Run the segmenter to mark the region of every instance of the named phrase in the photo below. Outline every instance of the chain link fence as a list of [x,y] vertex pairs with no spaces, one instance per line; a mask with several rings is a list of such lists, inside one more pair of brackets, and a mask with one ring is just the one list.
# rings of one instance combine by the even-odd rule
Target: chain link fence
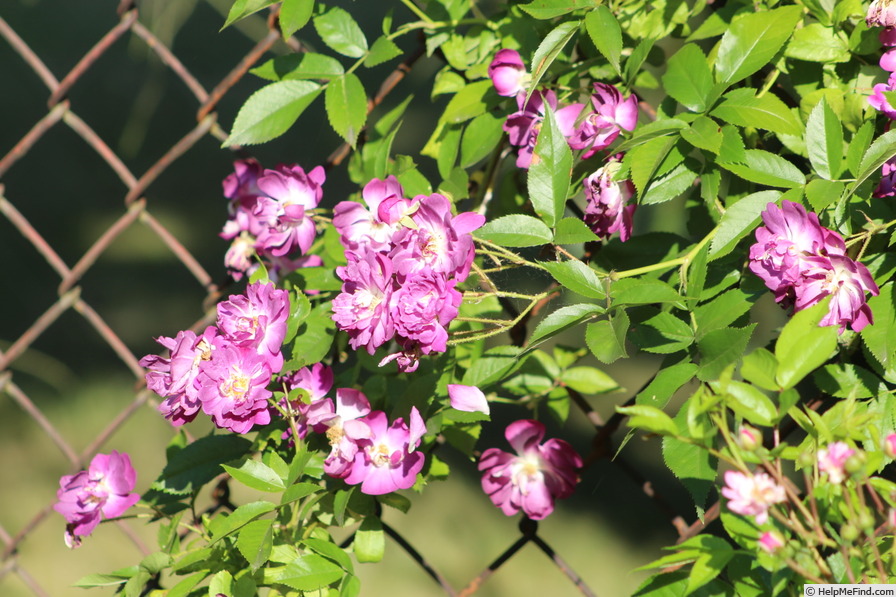
[[[99,2],[76,10],[89,12],[70,25],[85,49],[68,45],[66,39],[47,39],[41,23],[13,26],[3,13],[9,10],[22,23],[25,10],[0,9],[0,35],[5,45],[0,64],[7,100],[14,94],[22,111],[6,111],[0,131],[0,212],[5,220],[0,235],[13,273],[3,292],[8,302],[0,355],[0,389],[6,412],[21,411],[13,418],[53,447],[50,468],[71,473],[83,467],[140,412],[155,413],[153,395],[145,388],[138,358],[149,346],[150,339],[135,347],[134,317],[139,333],[171,333],[159,323],[182,302],[164,307],[164,298],[138,296],[147,290],[124,268],[114,273],[119,285],[108,283],[109,273],[90,277],[133,243],[163,247],[167,254],[161,283],[184,290],[208,312],[222,294],[222,266],[210,273],[203,261],[220,264],[221,246],[215,247],[209,260],[197,255],[195,236],[215,233],[220,222],[207,222],[190,199],[194,190],[184,188],[173,201],[164,177],[176,171],[182,180],[198,160],[217,151],[226,165],[230,157],[217,147],[227,136],[219,111],[223,103],[237,107],[249,93],[241,84],[250,69],[273,51],[287,51],[277,27],[276,10],[248,21],[239,45],[215,37],[214,3],[192,2],[175,20],[201,19],[209,38],[179,42],[180,56],[173,51],[173,32],[157,16],[167,3],[150,4],[150,15],[135,0],[123,0],[116,6]],[[84,447],[73,440],[63,415],[48,415],[46,401],[35,397],[33,378],[48,374],[51,363],[40,363],[41,346],[72,355],[64,369],[79,369],[88,358],[94,371],[126,371],[134,385],[133,398],[113,410],[103,409],[89,415],[98,430]],[[631,481],[611,491],[646,494],[670,525],[667,537],[684,541],[719,516],[718,503],[708,508],[702,522],[667,501],[636,465],[614,455],[624,417],[615,413],[605,419],[580,395],[570,390],[571,398],[594,431],[585,469],[607,466]],[[47,486],[40,503],[21,504],[22,522],[0,524],[2,547],[1,587],[25,586],[29,595],[51,597],[43,555],[30,538],[43,529],[52,529],[62,543],[62,522],[52,513],[56,486]],[[581,595],[602,594],[599,586],[589,587],[563,557],[564,545],[551,546],[539,535],[537,522],[522,520],[517,536],[507,538],[506,548],[459,589],[452,585],[426,556],[436,545],[414,545],[392,526],[385,525],[386,534],[434,581],[431,593],[470,596],[529,543],[542,552]],[[93,236],[86,251],[61,238],[78,220],[79,207],[65,202],[96,194],[115,198],[88,207],[104,215],[87,228]],[[388,75],[367,105],[373,111],[421,61],[423,45]],[[91,102],[124,89],[135,90],[134,110],[165,112],[149,124],[124,109],[96,108]],[[60,181],[55,164],[45,162],[47,144],[60,144],[77,163],[91,152],[91,165]],[[156,156],[135,150],[133,139],[156,133],[157,120],[165,119],[162,135],[176,136]],[[214,68],[195,75],[193,62],[216,63],[216,68],[241,45],[245,52],[232,60],[233,68],[212,81]],[[115,525],[134,547],[133,557],[148,551],[145,539],[124,520]],[[18,480],[35,467],[21,458],[20,466],[7,467],[4,493],[13,494]],[[349,146],[334,144],[325,167],[337,167],[348,156]],[[47,17],[66,18],[58,1],[39,8]],[[224,170],[218,170],[217,179],[202,178],[195,185],[211,195]],[[34,188],[67,196],[48,204]],[[105,347],[88,356],[74,347],[85,344]],[[292,51],[303,51],[302,43],[295,39],[284,42]],[[116,295],[120,286],[137,286],[137,293]],[[104,23],[99,14],[113,25],[85,42]],[[180,273],[171,273],[171,255],[182,265]],[[122,316],[121,300],[137,303]],[[183,220],[194,221],[199,230],[185,231]],[[209,323],[201,315],[192,328],[198,329]],[[114,76],[108,64],[115,59],[119,67]],[[152,54],[151,61],[136,60],[140,54]],[[82,322],[73,326],[72,313]]]

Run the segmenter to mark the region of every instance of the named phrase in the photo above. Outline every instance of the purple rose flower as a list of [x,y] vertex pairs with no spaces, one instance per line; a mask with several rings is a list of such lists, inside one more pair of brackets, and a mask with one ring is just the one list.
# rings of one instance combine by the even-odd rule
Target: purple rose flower
[[394,335],[394,324],[389,316],[389,307],[392,290],[392,262],[386,257],[377,253],[367,252],[364,259],[348,261],[347,266],[337,268],[337,273],[343,280],[342,291],[332,302],[333,313],[332,318],[339,328],[349,333],[349,344],[356,350],[363,345],[372,355],[378,347],[392,339]]
[[567,442],[559,439],[550,439],[542,444],[546,428],[542,423],[532,420],[519,420],[507,426],[505,436],[515,451],[516,455],[494,448],[483,451],[477,468],[482,472],[482,488],[496,506],[510,517],[521,510],[531,519],[540,520],[551,514],[554,508],[554,500],[570,497],[578,481],[577,471],[583,464],[581,458]]
[[595,234],[605,239],[618,231],[622,242],[628,241],[632,231],[632,220],[636,205],[628,203],[635,193],[634,185],[630,180],[614,181],[613,179],[620,166],[621,155],[612,158],[603,166],[585,179],[584,187],[587,204],[583,220]]
[[498,94],[502,96],[513,96],[523,91],[527,76],[526,68],[519,53],[515,50],[509,49],[502,49],[497,52],[488,69],[488,74]]
[[276,170],[267,170],[257,181],[258,187],[266,196],[259,199],[254,214],[267,224],[267,228],[258,234],[258,244],[265,251],[277,256],[284,256],[297,248],[303,253],[307,252],[314,240],[315,234],[315,226],[313,221],[305,212],[316,207],[322,198],[322,185],[325,180],[325,171],[319,166],[306,173],[300,166],[280,166]]
[[217,337],[211,360],[202,362],[197,380],[203,412],[211,416],[216,426],[228,429],[236,433],[247,433],[256,425],[266,425],[271,421],[267,401],[273,394],[267,387],[273,377],[268,356],[262,356],[250,348],[238,347],[225,338]]
[[139,500],[139,495],[132,492],[136,483],[136,473],[131,464],[128,454],[112,451],[109,455],[97,454],[92,460],[87,470],[75,474],[61,477],[57,494],[58,501],[53,508],[62,515],[67,522],[65,542],[68,547],[73,548],[80,546],[82,537],[88,536],[99,523],[102,518],[108,519],[120,516]]
[[482,391],[478,387],[456,384],[447,384],[447,389],[451,407],[457,410],[468,412],[481,412],[487,415],[490,414],[490,408],[486,398]]
[[190,330],[179,332],[175,338],[160,337],[155,340],[170,351],[170,357],[166,358],[156,355],[146,355],[138,363],[149,370],[145,377],[148,388],[165,399],[158,407],[159,411],[176,427],[193,420],[201,407],[197,382],[200,364],[211,359],[218,330],[209,325],[200,337]]
[[225,197],[231,200],[232,207],[241,206],[251,210],[257,197],[262,194],[257,184],[258,179],[263,173],[263,167],[255,160],[250,158],[246,160],[238,160],[234,162],[234,172],[229,175],[222,181],[223,193]]
[[357,441],[360,449],[355,455],[354,460],[345,481],[351,485],[361,484],[361,492],[370,495],[382,495],[401,489],[407,489],[413,486],[416,480],[416,475],[422,470],[425,460],[424,454],[415,451],[426,429],[421,417],[416,408],[412,407],[410,418],[410,428],[401,417],[388,426],[388,420],[384,412],[376,411],[364,418],[371,432],[370,438]]
[[[362,197],[369,208],[352,201],[344,201],[337,204],[334,209],[333,224],[340,233],[341,241],[347,252],[359,257],[367,250],[388,253],[391,248],[391,239],[400,226],[398,222],[403,213],[394,219],[390,218],[390,208],[394,211],[396,206],[401,206],[406,213],[412,202],[403,197],[404,192],[396,177],[391,175],[384,180],[373,179],[363,188]],[[383,206],[386,218],[381,217],[380,211]]]
[[463,296],[454,287],[454,282],[447,280],[443,274],[436,274],[427,268],[411,276],[393,292],[390,307],[390,313],[397,335],[415,342],[423,354],[434,352],[444,352],[447,347],[448,334],[446,327],[456,317]]
[[[584,117],[575,129],[570,127],[570,119],[566,118],[561,125],[561,130],[567,136],[570,147],[575,150],[586,150],[581,158],[586,159],[598,151],[606,148],[617,138],[622,130],[633,131],[637,123],[638,115],[637,98],[632,95],[625,99],[616,87],[603,83],[594,83],[594,92],[591,97],[593,112]],[[580,104],[574,104],[582,107],[571,120],[573,124],[579,120],[579,114],[584,107]]]
[[884,93],[896,90],[896,73],[891,73],[887,83],[874,85],[873,92],[868,98],[868,102],[872,107],[881,112],[891,120],[896,119],[896,109],[888,101]]
[[220,330],[234,345],[256,352],[267,360],[271,371],[279,372],[283,364],[281,348],[286,332],[286,324],[290,310],[289,295],[286,290],[278,289],[272,284],[255,283],[248,286],[246,295],[230,295],[229,300],[217,304],[217,323]]
[[336,391],[336,404],[329,398],[319,400],[311,404],[308,410],[308,424],[317,433],[324,433],[331,446],[331,451],[324,463],[324,472],[335,478],[345,478],[348,474],[359,448],[358,441],[372,439],[373,433],[364,418],[371,410],[369,402],[363,393],[355,389],[341,388]]
[[841,333],[848,324],[856,333],[873,322],[873,315],[866,301],[866,291],[878,296],[879,290],[870,273],[864,265],[844,255],[815,256],[807,261],[807,268],[803,273],[802,281],[795,287],[795,310],[806,309],[830,295],[832,296],[828,314],[819,322],[820,326],[838,325]]
[[882,165],[882,177],[880,182],[873,192],[873,196],[877,198],[889,197],[896,196],[896,158],[892,158]]
[[868,27],[880,27],[893,28],[896,24],[896,6],[892,0],[874,0],[869,7],[866,16],[866,23]]
[[544,92],[536,90],[531,95],[526,103],[524,94],[517,95],[518,111],[508,116],[502,128],[508,133],[510,144],[519,148],[516,164],[518,168],[529,169],[538,135],[546,112],[544,106],[545,102],[553,109],[560,129],[567,137],[569,132],[573,130],[575,122],[582,108],[582,104],[574,104],[557,110],[557,101],[556,92],[549,90]]

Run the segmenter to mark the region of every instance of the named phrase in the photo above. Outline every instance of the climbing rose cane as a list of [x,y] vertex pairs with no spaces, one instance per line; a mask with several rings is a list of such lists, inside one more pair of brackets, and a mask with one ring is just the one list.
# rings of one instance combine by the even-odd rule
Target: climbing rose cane
[[73,548],[80,547],[81,538],[89,535],[99,523],[101,519],[118,517],[139,500],[139,495],[131,492],[134,488],[136,481],[136,473],[131,464],[128,454],[113,451],[109,454],[96,454],[87,469],[74,474],[61,477],[57,497],[59,501],[54,505],[54,509],[66,518],[67,524],[64,540],[67,546]]
[[554,508],[554,500],[570,497],[578,481],[577,471],[582,465],[582,459],[567,442],[559,439],[550,439],[542,444],[546,428],[542,423],[532,420],[519,420],[507,426],[505,436],[516,452],[516,456],[493,447],[483,452],[478,467],[483,473],[481,485],[493,503],[510,517],[521,510],[531,519],[540,520],[551,514]]

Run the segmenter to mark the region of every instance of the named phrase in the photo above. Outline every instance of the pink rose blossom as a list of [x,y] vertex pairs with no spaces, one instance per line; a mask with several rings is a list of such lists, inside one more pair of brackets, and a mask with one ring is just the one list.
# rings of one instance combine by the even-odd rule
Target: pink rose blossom
[[621,154],[612,158],[603,166],[585,179],[584,187],[587,204],[583,220],[597,236],[606,239],[618,230],[622,243],[630,238],[632,230],[632,220],[636,205],[628,203],[635,194],[634,184],[629,180],[617,181],[613,180],[620,167]]
[[256,425],[266,425],[271,421],[267,401],[273,394],[267,387],[273,377],[269,359],[248,348],[242,348],[233,344],[225,338],[217,337],[211,359],[202,362],[197,380],[200,387],[199,394],[203,411],[211,416],[216,426],[228,429],[236,433],[247,433]]
[[283,364],[281,348],[285,337],[290,308],[289,293],[269,283],[255,283],[248,286],[245,295],[231,295],[227,301],[221,302],[217,305],[217,323],[220,330],[234,345],[251,350],[266,358],[271,371],[279,372]]
[[139,364],[149,370],[146,374],[147,387],[164,399],[157,409],[175,426],[180,426],[194,419],[201,406],[197,381],[201,362],[211,360],[217,329],[209,325],[200,337],[190,330],[179,332],[175,338],[161,337],[155,339],[170,352],[170,357],[166,358],[156,355],[147,355],[140,360]]
[[868,98],[868,102],[872,107],[881,112],[888,118],[892,120],[896,119],[896,109],[889,102],[883,92],[890,92],[896,90],[896,72],[891,74],[886,84],[883,83],[874,85],[873,92]]
[[250,158],[245,160],[236,160],[233,165],[235,170],[223,180],[222,184],[224,196],[232,201],[233,205],[239,205],[251,209],[254,205],[256,198],[262,194],[257,184],[258,179],[263,173],[263,167],[255,160]]
[[359,448],[345,482],[351,485],[360,484],[362,492],[369,495],[381,495],[401,489],[409,489],[415,484],[417,475],[424,467],[425,457],[422,453],[415,451],[426,429],[421,417],[416,408],[412,407],[409,428],[402,418],[396,419],[390,426],[384,412],[376,411],[364,418],[371,431],[370,438],[357,441]]
[[866,14],[866,23],[868,27],[882,27],[891,28],[896,26],[896,6],[892,0],[873,0]]
[[729,500],[728,507],[731,511],[744,516],[754,516],[757,524],[764,524],[768,519],[768,509],[773,505],[785,501],[786,497],[784,489],[780,486],[768,475],[762,472],[751,475],[747,475],[737,471],[727,471],[724,476],[725,484],[721,491],[722,495]]
[[[347,252],[359,257],[368,249],[377,252],[388,252],[391,248],[392,237],[399,228],[398,220],[389,218],[389,210],[402,205],[402,213],[410,209],[411,201],[403,197],[404,192],[396,177],[390,175],[385,180],[373,179],[363,188],[362,195],[367,207],[352,201],[344,201],[337,204],[334,209],[333,224],[340,233],[341,241]],[[387,218],[383,218],[380,214],[381,206]]]
[[254,212],[256,216],[267,224],[267,228],[258,234],[258,243],[262,249],[276,256],[283,256],[298,248],[303,254],[308,251],[315,237],[315,224],[305,212],[316,207],[322,198],[322,185],[325,180],[325,171],[319,166],[306,173],[300,166],[280,166],[274,170],[268,170],[257,180],[258,187],[267,196],[259,199]]
[[447,389],[451,407],[457,410],[468,412],[481,412],[487,415],[490,415],[490,408],[486,398],[482,391],[478,387],[456,384],[448,384]]
[[873,315],[866,301],[866,291],[874,295],[879,294],[879,289],[865,266],[843,255],[831,255],[807,260],[807,268],[803,273],[803,279],[799,285],[795,287],[796,295],[795,309],[799,310],[810,307],[830,295],[831,299],[829,311],[819,323],[820,326],[839,326],[841,333],[848,324],[856,333],[873,322]]
[[896,196],[896,158],[892,158],[882,165],[882,177],[880,182],[871,195],[877,198],[891,197]]
[[856,452],[844,442],[833,442],[825,448],[818,451],[818,467],[820,472],[827,473],[830,482],[836,484],[842,483],[846,477],[845,465],[847,460]]
[[139,495],[132,492],[136,483],[136,473],[127,454],[113,451],[109,455],[99,454],[94,456],[87,470],[75,474],[61,477],[57,494],[58,501],[53,508],[67,520],[65,539],[66,545],[71,548],[80,546],[82,537],[88,536],[103,518],[108,519],[118,517],[139,500]]
[[499,96],[514,96],[524,90],[525,83],[528,78],[525,65],[520,55],[516,50],[508,49],[502,49],[497,52],[488,69],[488,74]]
[[347,266],[338,268],[336,272],[343,280],[342,291],[332,302],[333,313],[332,318],[341,329],[349,333],[349,344],[356,350],[363,345],[372,355],[378,347],[392,339],[394,335],[394,324],[389,315],[389,307],[392,290],[392,263],[388,258],[377,253],[367,253],[364,259],[350,260]]
[[764,531],[760,537],[758,542],[760,547],[765,551],[770,554],[777,552],[784,544],[783,538],[775,531]]
[[879,60],[879,66],[884,70],[891,73],[896,71],[896,50],[891,50],[884,53]]
[[551,439],[541,443],[545,433],[544,424],[533,420],[519,420],[506,427],[505,436],[515,451],[516,455],[494,448],[484,450],[477,468],[484,473],[481,481],[483,489],[493,503],[509,516],[513,515],[522,510],[526,516],[534,520],[543,519],[553,511],[555,499],[567,498],[572,494],[578,481],[577,471],[582,465],[582,459],[567,442],[559,439]]
[[390,315],[394,323],[396,332],[399,336],[415,342],[423,354],[434,352],[442,352],[446,350],[448,337],[447,326],[457,316],[462,297],[461,293],[454,289],[454,281],[448,281],[443,275],[435,274],[431,270],[425,269],[411,276],[393,292],[390,308]]
[[[581,120],[580,115],[585,108],[584,104],[573,104],[579,108],[571,119],[564,119],[560,129],[568,139],[570,147],[575,150],[586,150],[581,158],[586,159],[598,151],[607,148],[619,135],[622,130],[633,131],[637,123],[638,115],[637,99],[633,94],[625,99],[616,87],[605,83],[598,82],[593,84],[594,92],[591,97],[593,111]],[[569,126],[577,122],[578,126]]]
[[355,389],[339,388],[336,393],[336,401],[335,408],[332,400],[328,398],[313,402],[308,410],[308,424],[317,433],[324,433],[331,446],[331,451],[324,463],[324,472],[335,478],[345,478],[348,474],[359,448],[358,444],[359,440],[368,440],[372,438],[373,432],[364,418],[371,411],[369,401],[363,393]]
[[549,90],[544,92],[536,90],[532,93],[527,103],[524,94],[517,95],[518,111],[508,116],[502,128],[508,133],[510,144],[519,148],[516,164],[519,168],[528,169],[532,159],[537,137],[542,125],[546,111],[544,106],[546,102],[554,112],[561,131],[572,131],[577,117],[581,111],[582,105],[576,104],[557,110],[557,101],[556,92]]

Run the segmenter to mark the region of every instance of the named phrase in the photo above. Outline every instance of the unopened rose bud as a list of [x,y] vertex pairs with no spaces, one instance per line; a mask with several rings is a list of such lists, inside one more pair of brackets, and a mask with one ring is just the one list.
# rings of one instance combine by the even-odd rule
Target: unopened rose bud
[[762,435],[758,430],[748,425],[743,425],[738,432],[738,442],[741,448],[748,452],[752,452],[762,445]]
[[873,530],[875,524],[875,520],[872,514],[867,511],[863,511],[858,518],[858,526],[864,530],[869,531]]
[[857,452],[849,457],[844,464],[845,471],[851,475],[855,476],[864,472],[864,455]]
[[851,523],[848,522],[841,526],[840,533],[842,539],[848,542],[854,542],[859,536],[859,531],[857,527]]
[[896,459],[896,433],[890,433],[885,439],[883,448],[884,452],[888,457],[892,459]]
[[503,49],[497,52],[488,69],[489,76],[498,94],[502,96],[513,96],[524,89],[524,82],[527,77],[526,68],[519,53],[515,50],[509,49]]
[[776,531],[766,531],[760,536],[759,543],[760,547],[766,552],[771,554],[777,552],[784,544],[783,538]]

